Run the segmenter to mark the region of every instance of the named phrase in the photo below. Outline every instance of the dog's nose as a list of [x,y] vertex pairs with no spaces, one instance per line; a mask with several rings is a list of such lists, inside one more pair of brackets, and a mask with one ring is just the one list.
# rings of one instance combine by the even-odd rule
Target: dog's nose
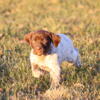
[[38,47],[35,49],[40,50],[41,50],[41,47]]

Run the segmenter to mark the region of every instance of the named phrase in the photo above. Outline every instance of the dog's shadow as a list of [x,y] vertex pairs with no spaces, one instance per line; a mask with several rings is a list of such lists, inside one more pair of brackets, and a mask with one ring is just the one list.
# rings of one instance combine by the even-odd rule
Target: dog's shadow
[[3,64],[0,63],[0,79],[2,79],[4,77],[8,77],[9,73],[7,66],[5,63]]
[[9,78],[9,69],[7,68],[9,68],[5,61],[4,60],[2,55],[0,55],[0,100],[7,100],[7,96],[6,89],[5,91],[3,84],[4,86]]

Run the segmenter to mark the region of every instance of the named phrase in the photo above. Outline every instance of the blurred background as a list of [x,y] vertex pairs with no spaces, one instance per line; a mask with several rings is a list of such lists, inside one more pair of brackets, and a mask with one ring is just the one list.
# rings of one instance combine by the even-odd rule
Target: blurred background
[[0,0],[0,30],[5,29],[5,28],[10,26],[14,31],[24,29],[22,28],[28,27],[28,28],[30,31],[40,29],[46,29],[50,31],[57,32],[64,32],[68,31],[76,33],[78,32],[80,33],[84,33],[84,31],[86,31],[88,27],[90,27],[89,25],[91,25],[91,28],[94,27],[98,26],[97,28],[99,27],[100,23],[99,19],[100,17],[100,1],[98,0],[94,1],[94,0],[57,0],[36,0]]
[[50,31],[56,34],[57,33],[65,33],[65,35],[68,31],[71,35],[71,39],[73,40],[74,44],[79,50],[81,56],[82,62],[82,68],[79,69],[75,68],[75,66],[64,63],[62,65],[62,73],[64,73],[60,76],[62,77],[61,89],[47,92],[47,94],[42,97],[38,95],[38,99],[43,100],[79,100],[99,100],[100,98],[100,0],[0,0],[0,100],[8,100],[9,97],[10,99],[11,100],[36,100],[37,96],[35,92],[39,91],[40,94],[43,93],[49,88],[50,84],[49,76],[48,74],[38,80],[31,76],[31,69],[29,59],[29,55],[31,48],[26,44],[21,44],[19,40],[23,39],[24,35],[28,33],[29,32],[36,30],[43,29]]

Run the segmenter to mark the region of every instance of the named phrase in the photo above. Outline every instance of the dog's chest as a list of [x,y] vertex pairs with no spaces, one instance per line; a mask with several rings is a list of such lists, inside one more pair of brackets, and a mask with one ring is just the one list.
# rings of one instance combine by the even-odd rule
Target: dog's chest
[[51,67],[51,65],[56,63],[57,61],[57,55],[56,54],[50,55],[43,56],[45,55],[41,56],[34,55],[31,51],[30,56],[31,65],[32,64],[36,64],[40,66],[46,66]]
[[35,63],[33,64],[44,65],[46,61],[46,58],[43,56],[40,57],[35,55],[31,55],[30,58],[31,62]]

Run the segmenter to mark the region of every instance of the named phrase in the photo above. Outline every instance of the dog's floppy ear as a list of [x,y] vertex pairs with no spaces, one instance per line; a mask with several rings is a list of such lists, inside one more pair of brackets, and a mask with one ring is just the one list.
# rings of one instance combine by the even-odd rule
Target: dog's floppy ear
[[60,36],[52,33],[50,33],[50,37],[55,47],[57,47],[59,44],[61,39]]
[[30,44],[32,37],[32,33],[29,33],[25,35],[24,38],[25,41]]

